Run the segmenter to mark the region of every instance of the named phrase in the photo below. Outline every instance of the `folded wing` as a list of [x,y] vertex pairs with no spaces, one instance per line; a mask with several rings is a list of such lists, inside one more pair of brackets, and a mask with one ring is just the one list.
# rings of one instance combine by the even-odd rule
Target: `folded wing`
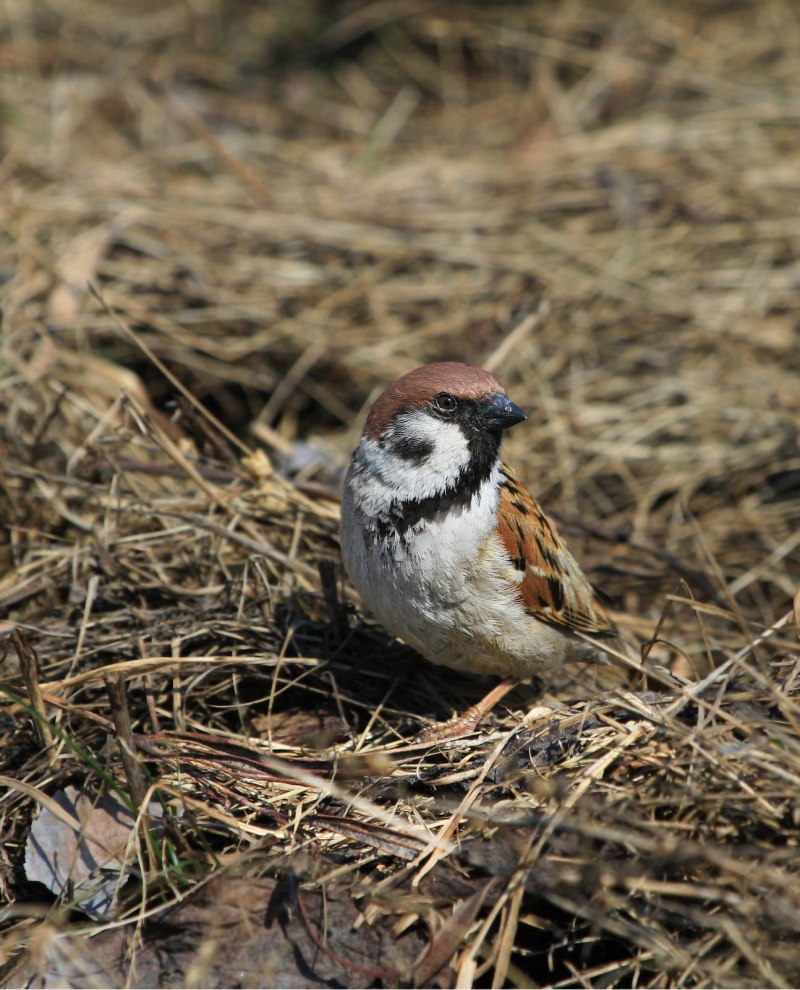
[[498,529],[500,538],[514,566],[523,575],[518,587],[524,607],[537,620],[561,628],[600,638],[615,636],[615,630],[586,577],[559,535],[555,526],[547,517],[526,488],[516,478],[510,468],[503,464]]

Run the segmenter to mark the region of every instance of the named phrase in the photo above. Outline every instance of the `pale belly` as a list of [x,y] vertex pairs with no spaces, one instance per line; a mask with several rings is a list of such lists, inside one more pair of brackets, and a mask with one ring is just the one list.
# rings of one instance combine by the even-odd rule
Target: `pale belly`
[[442,553],[442,546],[459,546],[458,541],[444,541],[432,526],[429,532],[415,536],[413,553],[398,544],[392,559],[374,543],[358,540],[343,540],[344,563],[367,608],[384,627],[434,663],[469,672],[526,678],[552,666],[586,655],[587,647],[579,641],[531,617],[520,603],[517,590],[517,576],[492,530],[469,554]]

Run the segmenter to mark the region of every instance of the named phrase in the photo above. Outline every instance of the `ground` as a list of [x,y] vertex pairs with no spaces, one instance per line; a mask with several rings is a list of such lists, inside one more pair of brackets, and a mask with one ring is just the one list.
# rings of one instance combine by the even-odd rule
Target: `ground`
[[[0,407],[0,602],[4,659],[0,674],[0,980],[3,986],[797,986],[800,976],[798,619],[800,576],[800,19],[790,2],[326,3],[47,1],[6,4],[0,13]],[[505,455],[559,525],[605,601],[627,644],[608,667],[573,667],[516,690],[478,733],[445,749],[413,746],[418,729],[477,700],[489,683],[432,667],[390,637],[366,615],[341,569],[337,542],[338,486],[370,400],[401,372],[443,358],[489,367],[530,417],[509,435]],[[77,822],[116,857],[87,881],[73,868],[58,895],[37,879],[69,844],[78,859]],[[102,909],[86,902],[85,884],[101,884]]]

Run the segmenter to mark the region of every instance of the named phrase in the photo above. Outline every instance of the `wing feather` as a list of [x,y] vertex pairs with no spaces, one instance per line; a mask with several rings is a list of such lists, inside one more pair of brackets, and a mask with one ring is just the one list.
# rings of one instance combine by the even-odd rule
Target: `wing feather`
[[534,618],[547,624],[601,638],[615,635],[615,630],[590,584],[556,529],[527,489],[504,463],[502,473],[498,526],[498,533],[515,569],[523,573],[518,588],[524,607]]

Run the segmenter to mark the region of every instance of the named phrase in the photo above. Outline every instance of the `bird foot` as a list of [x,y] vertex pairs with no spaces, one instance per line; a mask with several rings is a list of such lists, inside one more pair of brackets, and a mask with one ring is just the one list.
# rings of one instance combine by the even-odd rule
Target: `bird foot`
[[480,722],[487,713],[480,704],[469,708],[465,712],[446,721],[435,723],[421,730],[414,738],[413,743],[418,744],[426,744],[430,745],[467,735],[476,729]]
[[464,713],[441,723],[436,723],[423,729],[414,739],[414,744],[434,744],[466,735],[475,730],[481,721],[503,697],[519,683],[517,679],[509,677],[504,679],[476,704],[467,709]]

